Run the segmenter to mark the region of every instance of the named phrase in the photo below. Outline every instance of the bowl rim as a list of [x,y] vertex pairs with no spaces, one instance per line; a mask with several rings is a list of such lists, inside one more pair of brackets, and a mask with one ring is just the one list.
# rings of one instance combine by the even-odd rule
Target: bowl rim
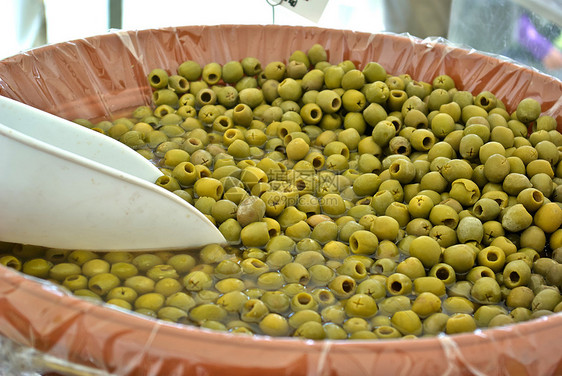
[[[502,344],[525,340],[545,333],[552,337],[553,327],[562,329],[562,312],[548,316],[499,328],[490,328],[469,333],[423,338],[408,341],[400,340],[363,340],[359,341],[341,340],[326,340],[318,341],[284,337],[280,338],[256,335],[248,337],[219,332],[197,327],[163,322],[85,300],[58,289],[51,284],[22,274],[6,267],[0,266],[0,308],[2,304],[2,292],[9,298],[10,293],[45,303],[45,308],[54,309],[61,304],[73,315],[87,316],[92,320],[109,321],[118,333],[122,328],[132,328],[148,338],[155,332],[163,335],[163,340],[156,338],[151,344],[165,344],[161,341],[177,336],[185,338],[188,334],[190,339],[202,342],[211,342],[234,347],[245,346],[259,350],[268,349],[321,354],[336,355],[346,355],[351,350],[360,353],[387,352],[404,353],[423,353],[435,350],[443,351],[448,345],[461,349],[472,348],[476,351],[481,346],[492,341],[498,349]],[[414,37],[389,33],[368,34],[368,33],[303,26],[299,27],[290,27],[277,25],[218,25],[214,26],[195,26],[171,27],[133,31],[121,31],[116,34],[131,35],[154,32],[175,33],[178,29],[187,30],[196,30],[228,28],[240,29],[250,32],[264,29],[276,31],[288,28],[316,32],[336,32],[344,35],[365,34],[373,38],[378,35],[401,42],[413,42],[417,48],[434,48],[455,51],[462,57],[467,55],[481,59],[487,63],[502,64],[514,70],[527,72],[531,77],[542,76],[551,79],[547,75],[510,61],[504,61],[477,51],[447,45],[438,40],[421,40]],[[59,337],[38,339],[28,332],[3,328],[0,324],[0,332],[12,336],[27,345],[36,346],[45,351],[66,352],[70,359],[82,359],[80,351],[73,353],[73,349],[63,348],[67,343]],[[41,47],[1,60],[0,64],[14,62],[27,56],[32,57],[51,51],[63,45],[103,43],[107,39],[116,37],[114,33],[110,33]],[[35,328],[31,328],[30,332],[36,331],[49,333],[49,323],[44,323]],[[104,355],[100,354],[101,358],[93,361],[99,363],[104,361]],[[0,81],[0,94],[4,96],[3,88]],[[10,307],[13,301],[3,303]],[[557,106],[561,106],[562,100],[558,99]],[[0,313],[0,322],[5,319]],[[562,88],[562,83],[558,80],[557,84]]]

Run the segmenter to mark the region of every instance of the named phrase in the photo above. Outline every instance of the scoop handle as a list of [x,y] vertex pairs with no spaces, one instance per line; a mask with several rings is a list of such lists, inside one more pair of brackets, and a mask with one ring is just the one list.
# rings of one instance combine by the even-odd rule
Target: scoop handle
[[131,148],[112,138],[90,129],[28,105],[6,97],[0,96],[0,123],[7,127],[15,130],[33,138],[104,165],[108,166],[153,183],[162,175],[161,171],[149,161]]

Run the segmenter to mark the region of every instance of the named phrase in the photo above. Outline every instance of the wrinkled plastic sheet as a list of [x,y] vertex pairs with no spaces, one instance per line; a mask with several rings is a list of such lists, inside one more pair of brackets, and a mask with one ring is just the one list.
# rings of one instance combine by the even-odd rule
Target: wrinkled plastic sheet
[[[412,340],[315,341],[290,338],[234,335],[160,321],[73,296],[52,284],[0,266],[0,360],[12,367],[22,364],[22,372],[55,372],[72,375],[284,375],[486,375],[562,375],[562,313],[500,328],[481,330],[471,333]],[[262,26],[222,26],[183,27],[113,33],[34,49],[0,61],[0,94],[68,119],[121,116],[136,106],[150,104],[151,91],[145,79],[149,71],[157,67],[173,71],[181,62],[190,59],[203,63],[214,61],[221,63],[253,55],[265,63],[278,60],[284,62],[295,49],[306,51],[313,43],[322,43],[327,48],[329,60],[334,63],[349,59],[361,67],[369,61],[378,61],[391,74],[409,73],[415,80],[430,81],[437,75],[445,73],[454,78],[459,89],[478,93],[488,89],[502,100],[511,112],[524,97],[533,97],[541,102],[543,113],[554,116],[562,130],[562,82],[505,58],[455,46],[442,39],[421,40],[407,35],[374,34],[306,27]]]

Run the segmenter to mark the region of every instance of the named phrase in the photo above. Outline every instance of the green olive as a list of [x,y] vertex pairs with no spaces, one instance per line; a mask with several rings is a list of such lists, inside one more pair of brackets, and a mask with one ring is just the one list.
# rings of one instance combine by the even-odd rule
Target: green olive
[[441,307],[441,302],[440,298],[436,295],[430,292],[423,292],[417,296],[412,305],[412,309],[419,317],[424,318],[429,316],[440,311]]
[[506,264],[503,273],[503,280],[505,285],[509,288],[514,288],[520,286],[525,286],[529,282],[531,275],[531,270],[529,266],[525,261],[521,260],[515,260]]
[[420,260],[426,268],[430,268],[440,262],[442,256],[442,252],[441,247],[438,242],[434,239],[428,236],[421,236],[414,239],[410,244],[409,252],[411,256],[416,258]]
[[463,244],[458,244],[446,248],[443,252],[443,260],[446,264],[451,266],[457,273],[461,273],[466,272],[472,268],[474,264],[476,256],[473,250],[469,245]]
[[414,311],[410,310],[406,310],[402,311],[399,311],[393,314],[391,320],[393,327],[399,331],[404,335],[408,335],[412,334],[416,336],[422,334],[422,325],[421,321],[419,317]]
[[32,275],[32,276],[40,278],[48,278],[50,269],[53,267],[53,263],[44,259],[38,258],[34,258],[23,263],[22,271],[26,274]]
[[95,293],[101,296],[105,295],[112,289],[120,285],[120,281],[118,277],[110,273],[100,273],[90,278],[88,282],[88,288]]
[[[59,282],[63,281],[67,276],[76,275],[81,274],[81,268],[77,265],[70,263],[59,263],[52,266],[48,272],[48,277]],[[25,263],[24,266],[25,268]]]

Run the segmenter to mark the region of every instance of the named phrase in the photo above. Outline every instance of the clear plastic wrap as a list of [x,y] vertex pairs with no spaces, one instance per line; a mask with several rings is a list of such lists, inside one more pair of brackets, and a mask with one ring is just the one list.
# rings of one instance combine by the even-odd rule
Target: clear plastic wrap
[[[87,369],[119,375],[375,375],[562,375],[562,313],[502,328],[479,330],[473,333],[412,340],[366,341],[317,341],[259,336],[240,336],[159,321],[72,296],[50,283],[28,277],[11,269],[0,266],[0,335],[30,350],[29,361],[37,353],[67,362],[66,374],[84,374]],[[557,118],[558,130],[562,129],[562,84],[559,80],[503,58],[456,47],[444,40],[422,40],[404,35],[374,34],[306,27],[222,25],[171,28],[113,33],[39,48],[0,61],[0,95],[7,96],[68,119],[118,116],[137,106],[150,103],[151,91],[146,81],[147,72],[156,67],[174,70],[181,62],[190,59],[203,63],[214,61],[221,63],[253,55],[263,62],[286,59],[295,49],[306,50],[314,43],[325,45],[330,62],[352,60],[360,67],[370,61],[377,61],[393,74],[409,73],[416,80],[430,81],[438,74],[446,73],[455,79],[458,88],[477,93],[488,89],[504,102],[510,112],[522,98],[533,97],[542,102],[542,112]],[[82,370],[72,373],[71,364]],[[11,220],[4,213],[0,220]]]

